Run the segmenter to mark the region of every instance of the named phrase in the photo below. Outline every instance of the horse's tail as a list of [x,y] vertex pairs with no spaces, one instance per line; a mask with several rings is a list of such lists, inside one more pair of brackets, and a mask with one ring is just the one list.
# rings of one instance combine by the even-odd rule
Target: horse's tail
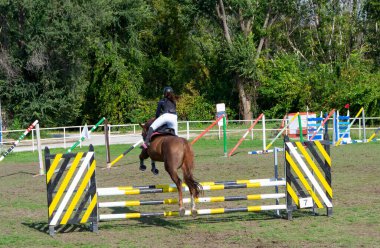
[[183,165],[182,164],[183,177],[185,182],[189,188],[190,192],[191,193],[193,197],[198,198],[201,193],[202,193],[203,189],[202,187],[194,178],[192,171],[194,168],[194,153],[192,148],[190,144],[185,139],[184,141],[185,151]]

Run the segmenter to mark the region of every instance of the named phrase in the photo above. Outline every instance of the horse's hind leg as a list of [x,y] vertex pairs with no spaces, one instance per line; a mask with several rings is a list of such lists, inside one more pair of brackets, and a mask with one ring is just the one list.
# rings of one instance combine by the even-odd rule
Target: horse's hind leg
[[172,169],[168,169],[168,166],[165,166],[167,171],[169,174],[174,183],[175,183],[178,190],[179,200],[178,198],[179,206],[179,214],[181,217],[185,215],[185,209],[183,206],[183,199],[182,186],[182,182],[180,178],[178,176],[177,171],[176,171]]
[[193,194],[191,194],[191,213],[192,217],[196,217],[198,213],[198,212],[196,208],[195,200]]
[[154,175],[158,175],[159,173],[159,171],[156,167],[155,161],[151,160],[151,171]]
[[[196,207],[195,200],[194,196],[196,195],[195,189],[190,185],[192,184],[188,184],[189,189],[191,197],[191,213],[192,217],[196,217],[198,213]],[[186,179],[185,182],[186,184]]]

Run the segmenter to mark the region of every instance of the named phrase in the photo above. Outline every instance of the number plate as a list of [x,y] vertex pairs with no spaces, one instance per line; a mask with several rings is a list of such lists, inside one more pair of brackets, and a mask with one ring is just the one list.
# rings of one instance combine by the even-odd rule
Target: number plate
[[309,197],[305,198],[299,198],[299,204],[300,208],[309,208],[313,207],[313,202],[312,197]]

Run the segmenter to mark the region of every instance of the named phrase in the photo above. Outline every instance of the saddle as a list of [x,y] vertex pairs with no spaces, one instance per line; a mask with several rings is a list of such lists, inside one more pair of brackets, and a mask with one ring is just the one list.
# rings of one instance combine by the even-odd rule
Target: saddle
[[169,135],[176,136],[175,133],[174,129],[170,128],[165,124],[160,127],[156,129],[156,130],[152,135],[150,139],[151,140],[154,138],[152,137],[163,135]]

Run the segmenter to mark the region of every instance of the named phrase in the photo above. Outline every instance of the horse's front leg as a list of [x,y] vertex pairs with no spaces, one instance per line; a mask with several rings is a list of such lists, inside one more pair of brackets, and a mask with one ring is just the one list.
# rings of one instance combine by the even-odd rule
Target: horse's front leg
[[156,168],[155,161],[151,160],[151,170],[154,175],[158,175],[159,174],[159,170]]
[[140,157],[140,165],[139,169],[142,171],[145,171],[147,167],[146,166],[145,164],[144,166],[144,159],[141,159]]
[[139,157],[140,163],[140,167],[138,168],[142,171],[145,171],[147,167],[144,164],[144,160],[148,158],[146,151],[143,150],[140,154]]

